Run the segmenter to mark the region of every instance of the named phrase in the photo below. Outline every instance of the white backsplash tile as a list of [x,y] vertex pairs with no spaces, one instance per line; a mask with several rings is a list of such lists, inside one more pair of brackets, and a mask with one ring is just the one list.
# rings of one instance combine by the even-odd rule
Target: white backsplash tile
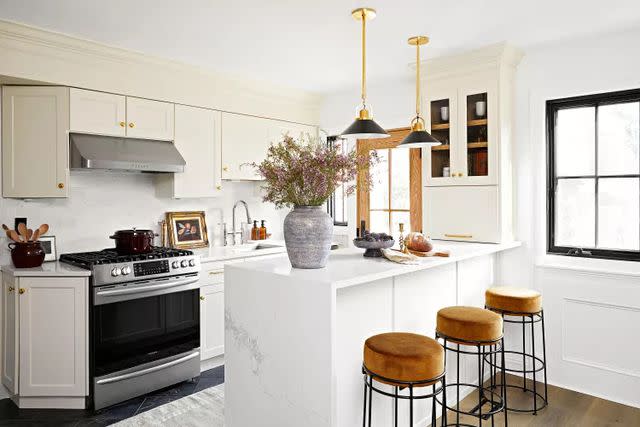
[[[115,230],[136,227],[159,231],[158,221],[162,220],[166,211],[180,211],[205,210],[210,243],[217,245],[222,245],[221,224],[224,219],[230,232],[232,220],[231,216],[233,204],[241,198],[248,203],[252,220],[265,219],[268,231],[277,239],[282,238],[282,223],[289,209],[276,210],[272,204],[262,202],[260,184],[255,182],[223,182],[223,190],[218,198],[188,199],[170,199],[157,196],[154,176],[150,174],[94,171],[73,171],[71,175],[70,197],[63,199],[15,199],[3,198],[0,202],[0,221],[13,228],[15,217],[27,217],[29,229],[47,222],[50,226],[49,235],[56,235],[57,253],[96,250],[114,246],[114,241],[108,238]],[[9,252],[5,244],[0,253],[0,264],[10,263]],[[237,221],[246,221],[243,209],[238,208]],[[159,236],[154,243],[160,244]]]

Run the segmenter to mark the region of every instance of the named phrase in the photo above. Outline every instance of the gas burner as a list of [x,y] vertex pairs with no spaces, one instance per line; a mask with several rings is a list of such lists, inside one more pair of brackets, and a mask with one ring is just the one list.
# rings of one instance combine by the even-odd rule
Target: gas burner
[[64,254],[60,255],[60,261],[78,266],[86,269],[90,269],[94,266],[99,265],[131,262],[148,260],[189,256],[193,255],[193,251],[164,247],[153,247],[152,252],[141,254],[121,255],[114,249],[108,248],[101,251]]

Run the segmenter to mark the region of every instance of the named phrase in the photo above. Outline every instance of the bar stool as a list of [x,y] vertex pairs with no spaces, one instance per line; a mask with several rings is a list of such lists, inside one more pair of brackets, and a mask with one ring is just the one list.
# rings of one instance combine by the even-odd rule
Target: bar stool
[[[395,404],[395,426],[398,426],[398,403],[399,399],[409,400],[410,410],[410,426],[413,426],[413,400],[432,398],[432,426],[436,425],[436,396],[444,391],[444,376],[445,372],[444,351],[441,345],[435,339],[412,333],[393,332],[376,335],[366,339],[364,346],[364,360],[362,368],[364,381],[363,427],[365,427],[368,414],[368,427],[372,422],[372,392],[375,391],[380,394],[394,398]],[[431,386],[431,392],[426,391],[418,395],[414,394],[415,388]],[[393,387],[393,393],[381,389],[378,385],[373,381]],[[398,392],[407,387],[410,395],[402,395]]]
[[[532,408],[524,408],[506,407],[511,411],[529,413],[537,416],[537,411],[546,407],[548,403],[546,361],[546,348],[544,318],[542,306],[542,298],[540,293],[532,289],[509,287],[493,287],[485,291],[485,307],[501,315],[505,323],[522,324],[522,351],[507,349],[504,353],[517,355],[522,357],[522,369],[506,368],[505,371],[520,374],[523,380],[522,391],[532,394]],[[539,322],[542,330],[542,358],[538,357],[535,350],[535,326]],[[537,390],[536,374],[544,370],[544,397]],[[527,351],[526,340],[526,326],[530,326],[531,341],[530,346],[530,352]],[[531,374],[533,382],[531,387],[527,387],[527,374]],[[506,385],[508,389],[520,388],[520,386],[512,385]],[[492,360],[488,361],[493,365]]]
[[[478,418],[478,425],[482,426],[482,421],[491,418],[493,426],[495,414],[504,411],[504,425],[507,426],[506,399],[506,388],[502,386],[497,394],[492,387],[483,386],[484,375],[485,357],[494,357],[501,356],[501,366],[504,366],[505,360],[502,317],[494,312],[476,307],[454,306],[441,309],[437,312],[436,339],[442,339],[444,349],[456,354],[456,381],[446,383],[443,393],[443,404],[446,408],[443,412],[443,422],[448,426],[446,410],[450,410],[456,413],[456,426],[465,425],[470,426],[470,424],[460,424],[460,415],[464,414]],[[477,357],[478,384],[460,382],[460,354],[471,355]],[[468,411],[460,410],[460,386],[469,387],[478,391],[478,404]],[[451,387],[456,387],[456,408],[448,406],[446,399],[447,391]],[[490,408],[483,413],[483,406],[490,402]],[[505,374],[502,370],[502,384],[505,384]],[[468,347],[476,347],[475,351]]]

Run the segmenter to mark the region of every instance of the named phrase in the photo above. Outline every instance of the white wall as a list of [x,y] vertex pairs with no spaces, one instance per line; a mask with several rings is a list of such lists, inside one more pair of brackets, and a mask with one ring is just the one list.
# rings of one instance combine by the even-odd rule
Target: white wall
[[[618,33],[558,42],[527,48],[516,74],[514,166],[514,215],[515,237],[524,243],[521,248],[500,255],[498,276],[500,284],[538,288],[543,292],[546,317],[549,382],[568,388],[640,407],[640,369],[638,365],[640,326],[640,263],[585,260],[546,255],[545,142],[545,101],[549,99],[634,88],[640,88],[640,58],[637,54],[640,37],[640,28]],[[406,126],[405,121],[412,116],[413,84],[410,76],[405,80],[370,85],[369,99],[374,108],[375,119],[386,128]],[[358,102],[358,92],[356,88],[327,97],[321,115],[321,125],[327,129],[339,131],[353,117],[352,106]],[[350,215],[355,221],[355,200],[351,200]]]

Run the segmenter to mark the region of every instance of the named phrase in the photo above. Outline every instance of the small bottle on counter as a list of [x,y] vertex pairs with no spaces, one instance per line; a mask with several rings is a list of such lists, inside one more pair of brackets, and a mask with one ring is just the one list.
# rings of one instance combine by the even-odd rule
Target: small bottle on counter
[[261,240],[265,240],[267,237],[267,229],[265,225],[265,220],[261,220],[261,226],[259,229],[259,239]]
[[259,240],[260,238],[260,234],[259,229],[257,225],[257,220],[254,220],[253,223],[253,227],[251,230],[251,240]]

